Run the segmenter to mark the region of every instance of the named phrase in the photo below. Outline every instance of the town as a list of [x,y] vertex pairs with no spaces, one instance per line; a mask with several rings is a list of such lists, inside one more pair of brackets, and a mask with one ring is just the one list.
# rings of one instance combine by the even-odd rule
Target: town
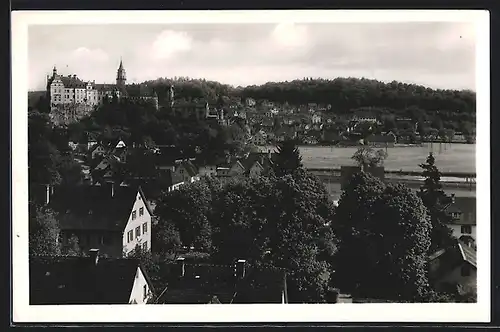
[[[476,219],[475,170],[458,163],[449,166],[441,163],[453,153],[453,146],[475,147],[475,93],[468,91],[434,90],[418,85],[341,77],[333,80],[307,78],[295,81],[236,88],[216,82],[184,78],[163,78],[138,84],[127,84],[126,63],[120,59],[114,85],[81,80],[76,74],[59,73],[56,65],[46,80],[46,90],[29,93],[29,196],[30,304],[167,304],[427,302],[476,302]],[[320,162],[330,150],[337,160],[334,164]],[[400,157],[407,153],[416,159]]]

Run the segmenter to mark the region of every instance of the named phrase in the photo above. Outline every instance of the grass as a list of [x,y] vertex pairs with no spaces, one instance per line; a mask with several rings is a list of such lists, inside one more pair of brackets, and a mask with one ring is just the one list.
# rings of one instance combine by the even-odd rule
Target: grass
[[[433,151],[436,160],[436,164],[441,172],[468,172],[472,173],[476,171],[475,162],[475,144],[452,144],[442,145],[440,150],[439,144],[434,143],[431,150],[431,144],[420,147],[395,147],[387,149],[388,156],[384,163],[385,168],[389,170],[417,171],[421,170],[418,165],[424,162],[430,151]],[[341,166],[354,165],[354,161],[351,158],[356,151],[358,147],[347,147],[343,148],[324,146],[301,146],[299,149],[302,155],[303,163],[306,168],[338,168]]]

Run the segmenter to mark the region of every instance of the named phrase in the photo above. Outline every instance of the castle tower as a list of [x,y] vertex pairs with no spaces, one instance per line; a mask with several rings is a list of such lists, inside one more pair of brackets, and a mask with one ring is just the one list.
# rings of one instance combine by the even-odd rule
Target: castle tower
[[119,90],[123,91],[125,89],[126,81],[126,74],[125,70],[123,66],[122,60],[120,57],[120,62],[119,67],[117,71],[116,84]]

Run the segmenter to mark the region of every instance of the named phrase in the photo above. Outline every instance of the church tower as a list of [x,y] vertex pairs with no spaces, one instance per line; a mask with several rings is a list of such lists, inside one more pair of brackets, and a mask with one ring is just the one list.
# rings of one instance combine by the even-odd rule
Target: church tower
[[125,70],[123,66],[122,59],[120,59],[120,62],[119,67],[117,71],[116,84],[118,89],[122,90],[121,91],[125,90],[126,80],[126,74]]

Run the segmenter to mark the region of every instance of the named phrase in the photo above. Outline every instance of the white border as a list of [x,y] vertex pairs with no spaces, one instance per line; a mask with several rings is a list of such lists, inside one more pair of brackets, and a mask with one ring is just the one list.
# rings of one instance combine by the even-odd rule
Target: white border
[[[432,10],[390,11],[361,11],[320,10],[316,11],[105,11],[12,12],[12,92],[12,140],[13,266],[13,319],[15,323],[28,322],[165,322],[351,322],[486,322],[490,320],[490,190],[489,119],[489,11],[451,11]],[[403,304],[271,305],[191,305],[177,306],[173,305],[125,306],[30,306],[28,298],[28,221],[27,205],[28,197],[27,164],[27,96],[28,78],[27,53],[28,25],[41,24],[91,24],[200,23],[276,23],[291,22],[403,22],[418,21],[475,22],[477,27],[476,87],[477,95],[477,149],[476,166],[477,172],[478,232],[478,304]]]

